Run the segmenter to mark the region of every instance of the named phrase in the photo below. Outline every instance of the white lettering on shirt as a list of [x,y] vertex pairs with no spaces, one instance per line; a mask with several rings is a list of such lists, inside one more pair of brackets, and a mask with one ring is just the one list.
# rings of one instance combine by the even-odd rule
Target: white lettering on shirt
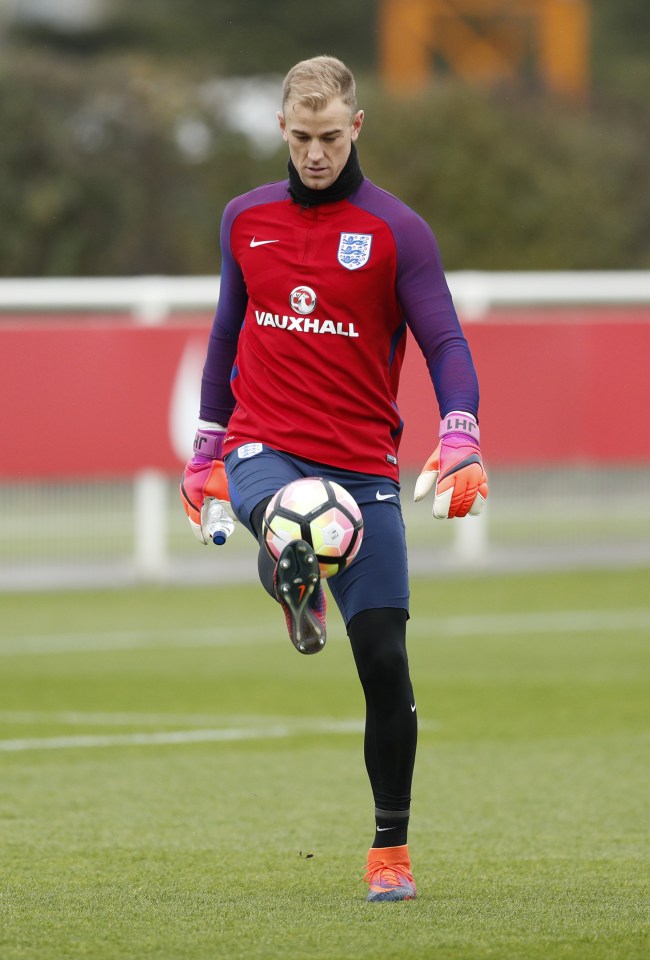
[[290,331],[296,331],[302,333],[327,334],[352,338],[359,338],[359,333],[355,330],[353,322],[339,321],[335,323],[331,320],[321,320],[317,318],[297,317],[289,315],[272,314],[266,311],[255,310],[256,321],[259,326],[267,326]]

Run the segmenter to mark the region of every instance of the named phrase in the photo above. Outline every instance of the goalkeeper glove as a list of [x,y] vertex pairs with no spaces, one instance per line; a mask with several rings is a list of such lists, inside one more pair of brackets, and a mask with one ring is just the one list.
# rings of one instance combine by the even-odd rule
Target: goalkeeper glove
[[479,429],[476,419],[470,414],[453,411],[442,420],[439,431],[440,441],[436,449],[426,462],[415,486],[414,499],[418,502],[434,488],[433,517],[441,519],[480,514],[487,497],[488,490],[487,477],[482,463],[479,442]]
[[193,532],[201,543],[206,544],[211,541],[221,545],[234,531],[234,516],[230,507],[227,479],[223,459],[223,442],[226,431],[217,424],[200,423],[194,441],[194,455],[187,463],[180,487],[181,499]]

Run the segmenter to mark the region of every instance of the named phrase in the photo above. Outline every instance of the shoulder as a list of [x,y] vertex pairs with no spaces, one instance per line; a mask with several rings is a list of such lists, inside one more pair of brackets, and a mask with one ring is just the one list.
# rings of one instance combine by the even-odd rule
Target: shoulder
[[395,234],[412,231],[418,233],[423,232],[432,236],[431,229],[424,219],[405,203],[392,194],[365,178],[355,195],[351,198],[351,202],[385,222]]
[[231,225],[237,217],[246,211],[259,206],[287,201],[290,199],[288,191],[288,179],[264,184],[231,200],[224,209],[223,219],[224,225]]
[[389,192],[380,188],[368,180],[364,180],[356,194],[350,199],[353,203],[384,222],[393,234],[398,260],[402,264],[424,263],[433,261],[437,264],[439,260],[439,253],[437,241],[429,224],[408,205]]

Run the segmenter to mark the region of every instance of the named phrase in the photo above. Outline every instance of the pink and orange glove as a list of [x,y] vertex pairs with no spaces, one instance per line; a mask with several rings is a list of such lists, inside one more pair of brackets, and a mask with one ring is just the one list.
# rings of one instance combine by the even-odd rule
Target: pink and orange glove
[[212,540],[216,543],[222,543],[234,531],[234,518],[230,505],[227,479],[223,459],[223,442],[226,431],[218,425],[200,422],[194,441],[194,455],[187,463],[180,487],[181,499],[193,532],[201,543],[206,544]]
[[414,501],[422,500],[434,487],[433,517],[441,519],[481,514],[488,492],[487,477],[483,466],[479,444],[479,429],[476,419],[469,413],[453,411],[442,420],[439,431],[440,441],[436,449],[426,462],[415,486]]

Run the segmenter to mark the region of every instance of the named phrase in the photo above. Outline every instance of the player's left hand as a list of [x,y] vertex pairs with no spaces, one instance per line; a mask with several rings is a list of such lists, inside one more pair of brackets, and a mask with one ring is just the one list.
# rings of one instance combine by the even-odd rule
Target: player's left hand
[[426,462],[416,482],[414,494],[415,501],[422,500],[434,487],[433,517],[441,519],[480,514],[487,498],[488,490],[487,476],[482,462],[479,444],[479,429],[476,419],[470,414],[453,411],[442,420],[439,433],[440,441],[436,449]]

